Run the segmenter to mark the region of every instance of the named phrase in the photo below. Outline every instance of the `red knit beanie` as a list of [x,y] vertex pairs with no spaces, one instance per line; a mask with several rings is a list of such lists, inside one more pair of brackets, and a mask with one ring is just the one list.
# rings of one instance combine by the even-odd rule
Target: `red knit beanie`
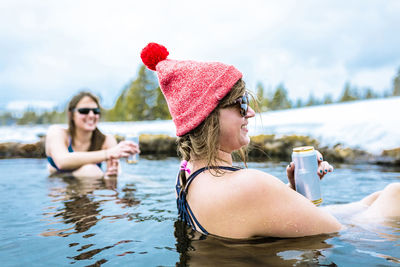
[[164,46],[154,43],[150,43],[141,51],[141,57],[143,62],[149,69],[157,71],[160,87],[167,101],[170,113],[176,126],[176,136],[182,136],[194,129],[202,122],[206,119],[209,114],[216,108],[219,102],[231,89],[236,82],[242,77],[242,73],[233,66],[217,62],[178,61],[166,58],[170,54]]

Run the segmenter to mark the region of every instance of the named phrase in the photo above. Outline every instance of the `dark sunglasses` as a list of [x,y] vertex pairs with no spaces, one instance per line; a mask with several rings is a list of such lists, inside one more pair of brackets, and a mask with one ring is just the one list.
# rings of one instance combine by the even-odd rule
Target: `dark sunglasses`
[[77,110],[80,114],[84,114],[85,115],[89,114],[90,110],[91,111],[95,114],[97,115],[101,113],[100,108],[80,108],[76,109],[73,109],[73,111]]
[[248,106],[249,102],[248,94],[246,91],[245,94],[241,97],[235,100],[235,102],[231,105],[238,104],[240,105],[240,112],[241,116],[245,117],[247,114],[248,110]]

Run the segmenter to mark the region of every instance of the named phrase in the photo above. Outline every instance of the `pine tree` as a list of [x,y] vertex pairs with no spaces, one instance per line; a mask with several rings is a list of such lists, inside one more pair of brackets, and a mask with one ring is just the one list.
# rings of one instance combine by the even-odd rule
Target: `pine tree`
[[138,121],[143,120],[166,119],[170,119],[170,117],[167,104],[161,91],[158,86],[157,80],[154,74],[143,65],[139,69],[137,78],[134,80],[126,87],[118,98],[113,108],[107,112],[107,119],[114,121]]
[[301,108],[303,105],[302,99],[300,98],[298,98],[296,102],[295,108],[296,107],[297,108]]
[[118,97],[115,104],[113,108],[107,111],[105,115],[105,119],[109,121],[125,121],[126,119],[124,115],[125,114],[124,109],[124,105],[125,97],[126,93],[129,88],[130,87],[125,87],[120,96]]
[[311,106],[318,105],[318,100],[314,97],[313,93],[310,93],[309,97],[306,104],[304,105],[307,106]]
[[363,97],[364,99],[368,99],[377,98],[376,92],[375,94],[371,88],[365,88],[364,91]]
[[330,94],[326,94],[324,97],[323,103],[326,104],[332,104],[333,102],[332,96]]
[[156,101],[155,105],[152,109],[152,114],[153,114],[155,119],[171,119],[167,103],[163,94],[161,90],[158,86],[155,91],[156,97]]
[[[260,82],[258,82],[256,88],[257,88],[257,92],[258,108],[259,108],[261,112],[267,111],[269,104],[269,100],[266,96],[265,98],[265,92],[263,84]],[[253,104],[252,102],[251,106],[255,106],[254,102]]]
[[282,83],[281,85],[280,83],[276,89],[271,102],[270,103],[270,109],[274,110],[291,108],[291,103],[289,99],[288,98],[287,91]]
[[393,94],[391,95],[396,96],[400,96],[400,69],[399,67],[397,74],[393,80]]
[[357,94],[355,90],[351,88],[351,86],[349,82],[346,82],[343,92],[343,93],[340,99],[339,98],[339,102],[354,101],[354,100],[359,99],[358,98]]
[[131,84],[125,96],[125,100],[123,104],[124,109],[125,113],[124,116],[126,120],[132,121],[144,120],[148,119],[150,111],[148,102],[151,102],[152,99],[150,90],[148,90],[149,84],[151,82],[147,76],[146,68],[143,64],[139,70],[137,78]]

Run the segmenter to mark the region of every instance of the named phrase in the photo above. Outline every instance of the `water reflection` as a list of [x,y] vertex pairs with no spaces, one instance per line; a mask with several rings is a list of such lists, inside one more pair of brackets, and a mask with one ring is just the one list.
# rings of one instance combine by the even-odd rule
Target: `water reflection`
[[[117,190],[118,184],[117,178],[99,179],[79,178],[64,176],[54,176],[49,178],[56,182],[62,182],[53,187],[49,188],[49,195],[57,207],[49,207],[49,212],[42,213],[49,222],[50,228],[40,234],[43,236],[54,236],[67,237],[73,234],[83,233],[82,238],[87,239],[96,235],[96,233],[89,233],[90,229],[103,219],[109,219],[114,220],[128,217],[128,213],[118,214],[106,214],[111,211],[103,208],[108,202],[112,202],[118,205],[123,209],[141,204],[135,196],[136,190],[135,184],[125,184],[123,188],[119,191]],[[96,244],[91,243],[82,245],[75,250],[80,254],[73,256],[67,256],[67,258],[77,261],[82,260],[92,259],[94,255],[120,244],[132,242],[132,240],[123,240],[113,244],[97,248],[93,248]],[[80,243],[74,242],[67,245],[70,247],[79,246]],[[98,266],[108,260],[102,259],[94,264]],[[52,227],[56,226],[60,226],[64,229],[56,229]]]
[[175,224],[176,250],[181,254],[176,266],[207,266],[211,265],[216,266],[220,265],[239,266],[292,266],[300,263],[310,265],[337,266],[325,255],[326,251],[334,246],[326,242],[336,235],[322,235],[310,237],[289,239],[273,238],[264,238],[242,241],[218,238],[211,236],[204,236],[190,229],[182,222],[178,220]]
[[[355,224],[347,224],[347,229],[336,234],[287,239],[275,238],[264,238],[242,241],[223,239],[211,236],[206,236],[190,229],[180,220],[175,222],[176,251],[180,254],[178,266],[206,266],[211,265],[215,266],[223,265],[251,266],[255,265],[266,266],[292,266],[296,265],[317,266],[340,266],[344,264],[350,266],[354,264],[365,266],[370,265],[373,261],[374,265],[383,264],[387,266],[400,263],[400,255],[397,244],[400,239],[400,217],[374,223],[367,221],[359,222]],[[350,255],[358,255],[358,257],[347,257]]]

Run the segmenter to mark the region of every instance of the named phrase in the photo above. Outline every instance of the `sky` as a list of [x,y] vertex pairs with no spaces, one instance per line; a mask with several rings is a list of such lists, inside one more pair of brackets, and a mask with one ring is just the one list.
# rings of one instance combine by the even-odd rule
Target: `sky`
[[1,0],[0,5],[0,109],[21,109],[30,106],[46,108],[57,106],[63,108],[73,95],[84,88],[100,96],[104,107],[111,108],[126,84],[135,79],[141,63],[140,51],[148,42],[156,42],[164,45],[169,51],[169,58],[180,60],[217,61],[236,66],[242,72],[248,88],[254,91],[260,81],[268,91],[283,83],[291,99],[307,99],[310,94],[320,98],[327,94],[336,99],[342,92],[346,81],[359,88],[369,87],[380,94],[391,89],[393,79],[400,67],[400,0],[377,1],[368,0],[362,1],[345,0],[327,1],[310,0],[296,1],[239,1],[233,0],[171,1],[119,1],[23,0]]

